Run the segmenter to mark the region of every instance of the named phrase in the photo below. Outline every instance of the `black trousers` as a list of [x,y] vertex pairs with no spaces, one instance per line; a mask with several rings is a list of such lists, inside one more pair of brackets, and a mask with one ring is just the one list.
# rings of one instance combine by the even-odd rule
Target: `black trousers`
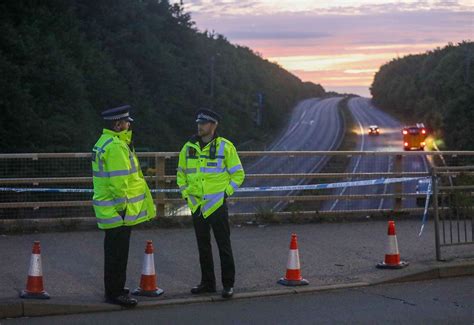
[[105,293],[107,297],[116,297],[122,295],[126,280],[126,273],[128,260],[130,239],[131,231],[131,227],[125,226],[105,230],[104,247],[104,277]]
[[201,284],[204,284],[215,287],[216,283],[215,277],[211,243],[210,229],[212,228],[218,247],[221,265],[222,283],[224,287],[233,287],[235,279],[235,268],[230,238],[230,229],[228,219],[228,210],[225,201],[224,205],[219,208],[206,219],[203,218],[199,209],[193,214],[193,223],[197,240],[201,270]]

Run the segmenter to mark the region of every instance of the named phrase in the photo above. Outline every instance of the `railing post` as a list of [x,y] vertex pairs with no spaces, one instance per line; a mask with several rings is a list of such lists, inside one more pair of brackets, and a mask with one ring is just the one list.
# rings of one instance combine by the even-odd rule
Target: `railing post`
[[[155,176],[155,189],[165,189],[165,183],[164,179],[165,173],[165,167],[166,157],[160,157],[156,155],[155,158],[155,165],[156,169]],[[164,203],[165,193],[156,192],[155,202],[157,209],[157,217],[165,217],[165,207]]]
[[434,216],[434,220],[435,220],[434,224],[435,240],[436,258],[439,262],[440,261],[442,260],[441,255],[440,245],[439,232],[439,217],[438,196],[438,185],[436,172],[435,168],[432,168],[432,186],[433,196]]
[[[401,210],[402,208],[402,196],[401,196],[403,189],[403,184],[401,183],[397,183],[395,184],[394,185],[394,193],[398,194],[395,198],[394,207],[394,211],[396,212]],[[401,173],[403,172],[402,155],[396,155],[395,158],[394,167],[394,171],[397,173]],[[399,177],[401,176],[396,176]]]

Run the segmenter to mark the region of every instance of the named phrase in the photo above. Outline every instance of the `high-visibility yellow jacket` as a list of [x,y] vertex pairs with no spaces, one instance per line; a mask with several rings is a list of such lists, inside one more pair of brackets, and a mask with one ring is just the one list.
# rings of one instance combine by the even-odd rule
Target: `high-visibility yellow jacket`
[[[201,149],[198,137],[194,137],[184,145],[180,153],[177,174],[177,183],[179,187],[183,198],[187,200],[188,205],[193,213],[200,208],[204,218],[207,218],[223,204],[225,196],[231,196],[238,187],[243,183],[245,175],[242,165],[234,145],[227,139],[220,137],[215,138]],[[213,151],[215,157],[211,156]]]
[[104,128],[103,133],[95,145],[92,152],[92,165],[94,190],[93,205],[99,229],[108,229],[123,226],[132,226],[153,219],[156,215],[156,209],[150,191],[141,171],[136,154],[128,147],[131,140],[131,131],[115,132]]

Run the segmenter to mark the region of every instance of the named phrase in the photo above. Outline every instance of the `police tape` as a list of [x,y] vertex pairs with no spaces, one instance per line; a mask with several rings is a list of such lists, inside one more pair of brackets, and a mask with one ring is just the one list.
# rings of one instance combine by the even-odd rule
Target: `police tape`
[[432,193],[432,181],[433,180],[429,179],[426,195],[424,211],[422,220],[422,224],[420,228],[419,236],[421,236],[423,232],[427,218],[427,215],[430,197]]
[[[267,192],[290,191],[317,190],[332,189],[350,187],[372,186],[377,185],[383,185],[408,182],[430,178],[428,177],[402,177],[400,178],[384,178],[368,180],[353,181],[333,183],[314,184],[302,185],[272,186],[238,188],[236,191],[240,193],[245,192]],[[93,189],[54,188],[16,188],[0,187],[0,192],[9,192],[22,193],[26,192],[49,193],[93,193]],[[151,193],[179,193],[180,189],[152,189]]]

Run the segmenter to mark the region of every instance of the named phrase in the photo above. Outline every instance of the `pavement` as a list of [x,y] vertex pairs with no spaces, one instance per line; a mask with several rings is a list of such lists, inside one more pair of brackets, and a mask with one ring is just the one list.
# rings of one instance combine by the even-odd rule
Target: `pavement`
[[[471,245],[442,248],[444,262],[435,262],[435,252],[433,224],[428,223],[422,236],[418,237],[420,220],[396,220],[397,237],[402,260],[411,262],[407,268],[396,270],[381,270],[374,266],[384,259],[387,227],[386,221],[272,225],[236,225],[232,227],[232,240],[236,265],[235,299],[295,294],[374,285],[382,283],[431,279],[474,274],[474,253]],[[0,319],[4,318],[121,310],[119,306],[104,303],[102,276],[103,268],[102,231],[89,231],[37,233],[24,235],[0,235],[0,275]],[[155,263],[159,287],[165,290],[165,294],[157,298],[139,298],[138,309],[167,305],[221,301],[219,293],[193,297],[188,290],[200,280],[197,250],[193,228],[169,229],[155,228],[133,230],[132,235],[128,268],[127,286],[133,289],[139,284],[146,239],[153,240],[155,251]],[[43,272],[45,289],[51,296],[50,300],[23,300],[18,297],[20,291],[25,288],[32,244],[36,240],[41,241]],[[275,282],[285,274],[291,233],[297,233],[302,276],[311,283],[303,287],[282,287]],[[218,256],[215,249],[216,276],[220,278]]]

